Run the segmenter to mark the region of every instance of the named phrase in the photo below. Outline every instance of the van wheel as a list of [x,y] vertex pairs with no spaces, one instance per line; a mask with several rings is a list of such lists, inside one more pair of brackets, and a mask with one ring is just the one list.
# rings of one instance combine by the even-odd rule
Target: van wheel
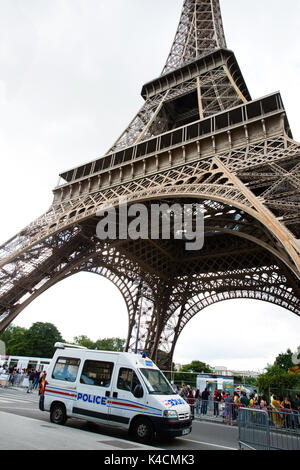
[[141,443],[145,444],[149,444],[153,442],[154,438],[154,430],[152,425],[150,421],[144,418],[140,418],[135,421],[135,422],[132,429],[132,434],[135,440]]
[[63,405],[59,403],[54,403],[52,407],[51,406],[50,417],[50,421],[53,423],[60,425],[64,425],[67,420],[66,411],[64,405]]

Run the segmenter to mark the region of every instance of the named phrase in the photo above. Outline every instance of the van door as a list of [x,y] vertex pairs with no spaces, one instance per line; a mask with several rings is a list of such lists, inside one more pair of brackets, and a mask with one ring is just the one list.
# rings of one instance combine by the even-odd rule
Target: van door
[[128,427],[131,418],[137,414],[144,414],[146,409],[145,404],[145,393],[143,390],[143,396],[139,398],[135,398],[133,392],[138,385],[143,389],[140,381],[135,371],[131,368],[127,366],[118,366],[115,376],[115,380],[112,389],[112,396],[109,401],[109,422],[116,422],[121,425]]
[[103,361],[91,359],[86,359],[83,365],[81,376],[78,381],[77,392],[77,399],[76,403],[73,407],[73,416],[84,417],[92,421],[99,421],[107,422],[108,418],[108,399],[110,396],[112,374],[115,365],[114,362],[108,361]]

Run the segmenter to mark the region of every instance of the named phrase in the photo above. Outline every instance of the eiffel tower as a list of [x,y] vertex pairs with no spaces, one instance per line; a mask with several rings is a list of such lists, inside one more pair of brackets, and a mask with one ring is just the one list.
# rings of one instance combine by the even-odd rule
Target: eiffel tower
[[[62,173],[49,210],[0,247],[0,334],[24,308],[45,291],[57,283],[81,271],[94,272],[111,280],[120,290],[128,307],[129,326],[125,350],[134,350],[136,345],[165,368],[170,366],[178,337],[190,319],[211,304],[229,299],[256,299],[273,303],[300,315],[300,144],[294,142],[280,93],[274,93],[253,101],[233,52],[227,48],[222,23],[219,0],[184,0],[180,21],[170,53],[160,76],[143,86],[142,93],[145,102],[127,128],[103,157]],[[201,201],[205,223],[205,244],[200,251],[187,251],[183,240],[137,239],[100,240],[96,235],[99,206],[104,203],[117,207],[121,197],[126,197],[129,205],[140,201],[147,205],[163,202],[194,205]]]

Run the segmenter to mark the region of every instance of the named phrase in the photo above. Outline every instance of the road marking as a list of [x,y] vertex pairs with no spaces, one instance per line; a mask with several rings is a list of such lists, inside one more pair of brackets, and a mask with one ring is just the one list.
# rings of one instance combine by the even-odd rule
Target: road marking
[[0,409],[6,410],[9,409],[14,411],[17,410],[24,410],[32,412],[38,411],[39,412],[41,411],[38,409],[31,409],[27,407],[28,408],[22,407],[13,407],[12,409],[12,407],[0,405]]
[[0,393],[0,402],[3,401],[8,401],[21,402],[26,403],[24,402],[31,403],[35,403],[39,401],[37,400],[33,400],[26,397],[22,397],[18,398],[18,397],[13,398],[10,396],[9,396],[2,395],[2,397]]
[[228,429],[238,429],[236,425],[230,426],[229,426],[222,422],[216,420],[216,421],[208,421],[202,420],[204,421],[198,420],[194,420],[193,422],[193,426],[196,422],[197,424],[218,425],[220,427],[222,427]]
[[19,402],[22,400],[7,398],[0,398],[0,402],[7,403],[14,403]]
[[190,439],[186,439],[178,438],[176,439],[179,440],[186,442],[187,441],[194,443],[205,445],[211,446],[214,447],[220,448],[228,450],[237,450],[239,449],[220,445],[219,445],[206,442],[198,441]]

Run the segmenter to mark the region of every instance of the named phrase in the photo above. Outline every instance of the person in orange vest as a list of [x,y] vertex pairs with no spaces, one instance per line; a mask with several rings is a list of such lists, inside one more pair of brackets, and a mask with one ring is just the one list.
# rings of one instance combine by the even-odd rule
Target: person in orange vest
[[39,393],[40,397],[39,408],[41,411],[44,411],[44,395],[46,387],[46,386],[48,383],[46,379],[47,375],[47,374],[45,371],[41,376],[39,382]]

